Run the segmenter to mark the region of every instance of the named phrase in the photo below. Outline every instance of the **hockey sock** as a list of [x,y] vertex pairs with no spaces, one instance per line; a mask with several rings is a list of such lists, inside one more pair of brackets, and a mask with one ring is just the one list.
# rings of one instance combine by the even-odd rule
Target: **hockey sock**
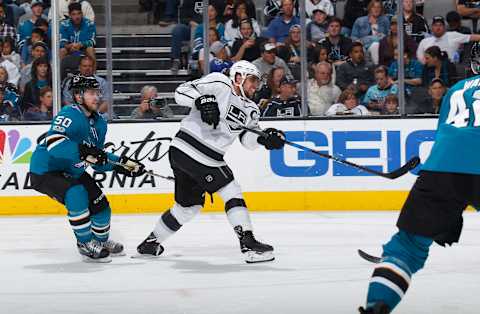
[[372,307],[379,302],[383,302],[387,305],[391,311],[396,307],[403,297],[409,287],[412,275],[424,267],[425,262],[428,256],[430,246],[433,242],[433,240],[425,237],[412,235],[400,230],[383,248],[383,262],[377,265],[373,273],[369,286],[367,301],[367,308]]
[[92,228],[92,232],[95,239],[101,242],[107,241],[109,237],[110,224],[111,216],[111,209],[108,205],[108,207],[101,211],[91,216]]
[[225,203],[225,210],[229,221],[233,228],[241,226],[243,231],[252,231],[252,226],[249,213],[247,209],[245,201],[244,201],[240,187],[236,182],[237,181],[232,181],[227,185],[218,191],[218,192]]
[[252,226],[249,213],[246,207],[246,202],[242,199],[234,199],[230,199],[230,200],[226,202],[225,206],[226,214],[227,212],[227,217],[230,223],[233,227],[241,226],[243,231],[252,231]]
[[153,231],[159,242],[162,242],[180,229],[183,225],[193,219],[199,212],[202,206],[198,205],[188,206],[190,207],[184,207],[179,204],[175,203],[175,205],[170,209],[162,214],[155,227],[154,231]]
[[65,204],[68,211],[68,218],[71,226],[78,241],[84,243],[90,241],[92,237],[90,214],[88,207],[88,193],[82,185],[75,185],[69,189],[66,193],[65,198]]

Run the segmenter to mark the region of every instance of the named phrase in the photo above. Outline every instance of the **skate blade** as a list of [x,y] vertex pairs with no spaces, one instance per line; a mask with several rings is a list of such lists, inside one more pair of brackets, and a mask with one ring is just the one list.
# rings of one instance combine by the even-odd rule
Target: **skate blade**
[[125,251],[123,251],[119,253],[110,253],[110,256],[113,257],[120,257],[125,256],[127,255]]
[[150,260],[154,260],[159,258],[163,256],[160,253],[160,255],[142,254],[138,253],[130,256],[133,259],[139,259]]
[[245,262],[249,264],[258,263],[269,262],[275,260],[275,258],[273,252],[266,252],[262,253],[252,252],[246,252],[245,254],[244,252]]
[[110,256],[103,258],[96,258],[98,259],[91,258],[87,256],[83,256],[82,254],[82,258],[83,262],[88,263],[108,263],[112,262],[112,260]]

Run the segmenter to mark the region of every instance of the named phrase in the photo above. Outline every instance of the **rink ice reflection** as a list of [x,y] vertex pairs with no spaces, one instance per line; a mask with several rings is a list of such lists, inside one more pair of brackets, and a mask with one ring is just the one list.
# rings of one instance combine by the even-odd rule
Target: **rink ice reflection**
[[[257,238],[275,246],[276,262],[248,265],[243,262],[238,243],[224,214],[204,214],[196,218],[165,243],[165,255],[157,259],[131,259],[136,247],[152,229],[159,215],[125,215],[112,217],[112,237],[125,244],[128,256],[115,258],[111,264],[87,264],[80,261],[69,225],[64,217],[0,217],[0,313],[101,313],[216,314],[245,313],[264,314],[357,313],[356,308],[364,303],[372,266],[358,257],[355,250],[361,248],[373,254],[381,254],[381,244],[387,241],[393,233],[397,212],[323,212],[319,213],[257,213],[252,215]],[[467,212],[461,244],[447,250],[434,245],[425,270],[415,276],[404,300],[395,313],[478,313],[480,281],[480,216]]]

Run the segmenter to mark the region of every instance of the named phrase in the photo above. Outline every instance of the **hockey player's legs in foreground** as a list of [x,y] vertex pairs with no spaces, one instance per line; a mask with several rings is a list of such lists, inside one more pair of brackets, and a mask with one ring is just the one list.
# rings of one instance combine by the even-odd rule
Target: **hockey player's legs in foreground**
[[260,144],[269,149],[278,149],[284,147],[283,133],[274,129],[264,130],[270,135],[266,138],[260,138],[254,134],[245,132],[239,125],[258,129],[259,110],[257,105],[250,100],[258,87],[260,79],[260,73],[254,65],[246,61],[241,61],[234,64],[230,70],[230,78],[220,73],[213,73],[198,80],[186,83],[177,88],[175,96],[177,103],[192,107],[190,114],[182,121],[180,129],[172,142],[169,152],[170,163],[175,176],[175,205],[163,214],[157,223],[153,232],[137,248],[139,254],[159,256],[163,251],[162,243],[196,215],[204,205],[206,193],[218,193],[225,203],[225,208],[228,219],[239,239],[241,251],[248,263],[270,261],[274,259],[272,246],[257,241],[254,236],[249,214],[239,186],[231,170],[222,157],[238,135],[241,143],[248,149],[254,149]]
[[[143,165],[105,152],[103,150],[107,126],[106,121],[97,113],[98,105],[98,82],[92,77],[76,76],[72,78],[71,86],[75,101],[72,105],[66,106],[54,117],[50,129],[33,154],[30,166],[32,185],[35,190],[52,198],[65,205],[68,212],[68,219],[77,240],[77,247],[79,252],[86,261],[97,262],[110,262],[110,255],[123,255],[123,245],[109,239],[111,209],[105,196],[92,177],[84,171],[91,165],[97,171],[103,172],[115,170],[126,175],[135,175],[143,173]],[[107,159],[131,164],[133,171],[128,171],[119,167],[108,164]]]
[[480,132],[478,110],[480,103],[480,75],[457,83],[451,88],[442,103],[435,143],[428,159],[425,164],[404,205],[397,223],[399,230],[383,248],[382,261],[375,267],[369,286],[366,308],[360,308],[360,313],[379,314],[390,313],[399,303],[409,287],[413,274],[423,268],[429,253],[429,247],[435,242],[443,246],[452,244],[459,241],[463,223],[462,213],[469,204],[480,209],[480,160],[479,156],[480,142]]

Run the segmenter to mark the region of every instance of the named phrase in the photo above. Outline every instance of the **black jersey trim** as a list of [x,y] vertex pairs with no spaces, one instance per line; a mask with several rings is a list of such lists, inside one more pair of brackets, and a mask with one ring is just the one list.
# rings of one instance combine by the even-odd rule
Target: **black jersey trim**
[[184,96],[189,98],[193,100],[195,100],[195,98],[188,95],[184,93],[177,91],[176,90],[177,93]]
[[217,161],[224,162],[223,155],[215,151],[203,144],[193,137],[185,132],[181,131],[180,131],[176,134],[176,138],[177,137],[185,142],[200,152],[209,157]]

